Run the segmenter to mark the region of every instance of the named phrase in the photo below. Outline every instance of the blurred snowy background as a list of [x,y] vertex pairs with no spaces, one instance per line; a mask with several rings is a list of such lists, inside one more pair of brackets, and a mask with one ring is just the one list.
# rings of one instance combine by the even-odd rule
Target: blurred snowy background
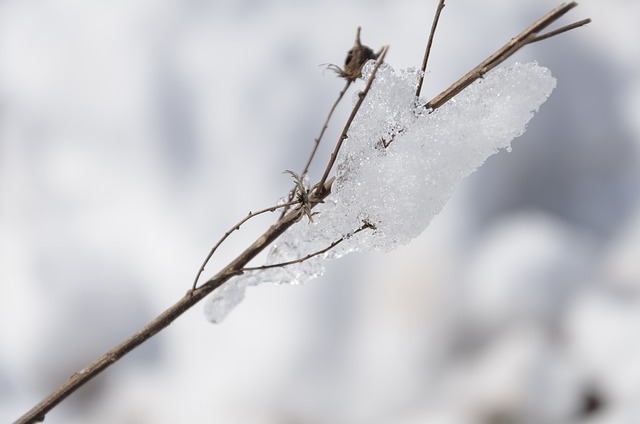
[[[559,84],[512,150],[494,156],[464,184],[421,237],[389,254],[352,255],[331,263],[326,276],[302,286],[262,286],[248,290],[246,299],[220,326],[207,323],[199,306],[49,413],[46,423],[141,423],[206,422],[278,424],[435,423],[525,424],[530,423],[640,423],[640,227],[639,180],[640,114],[640,2],[584,0],[562,23],[592,17],[592,25],[524,49],[509,62],[535,60],[551,69]],[[377,1],[115,1],[105,2],[6,0],[0,2],[0,423],[15,419],[72,374],[183,296],[208,249],[230,225],[250,211],[270,205],[289,190],[292,180],[281,171],[300,168],[343,81],[317,66],[329,62],[341,65],[359,24],[365,45],[392,45],[387,60],[397,69],[419,65],[436,1],[399,0]],[[444,10],[423,94],[431,98],[525,27],[560,3],[553,1],[449,1]],[[270,217],[233,235],[204,274],[208,275],[238,253],[270,222]],[[314,175],[328,154],[349,110],[349,94],[329,129]]]

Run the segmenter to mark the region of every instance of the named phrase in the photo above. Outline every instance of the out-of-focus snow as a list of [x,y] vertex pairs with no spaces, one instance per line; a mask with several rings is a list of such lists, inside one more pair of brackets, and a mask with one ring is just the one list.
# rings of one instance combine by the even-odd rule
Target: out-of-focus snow
[[[181,422],[386,424],[519,422],[624,424],[639,422],[640,293],[639,226],[640,50],[630,40],[640,40],[640,2],[583,0],[560,23],[591,16],[593,24],[524,48],[513,60],[536,61],[552,69],[559,85],[509,154],[498,153],[465,181],[421,236],[386,254],[348,255],[331,263],[318,284],[256,286],[222,325],[210,326],[197,306],[155,337],[146,354],[134,352],[48,414],[45,423]],[[84,2],[0,1],[0,422],[11,422],[50,392],[67,375],[87,365],[101,348],[121,340],[184,294],[209,247],[236,221],[254,209],[270,205],[291,187],[285,169],[300,170],[342,81],[317,67],[323,62],[341,63],[359,25],[364,43],[374,47],[391,44],[388,60],[400,69],[419,65],[436,0],[324,1],[186,0]],[[423,93],[429,99],[561,1],[448,1],[436,35]],[[273,216],[243,225],[216,254],[204,275],[212,275],[273,222]],[[351,107],[343,101],[326,133],[312,176],[316,176]]]
[[[274,244],[267,261],[269,265],[293,261],[322,250],[338,240],[345,240],[330,251],[300,263],[251,272],[230,282],[212,295],[205,309],[206,317],[213,322],[220,322],[244,297],[245,287],[266,282],[279,283],[301,283],[324,273],[324,259],[340,257],[352,251],[371,250],[388,251],[408,242],[423,232],[435,215],[439,213],[461,179],[475,171],[487,158],[501,149],[508,149],[512,140],[524,133],[527,124],[557,84],[549,70],[534,63],[523,64],[517,63],[507,68],[498,68],[473,84],[441,107],[429,113],[414,96],[420,70],[395,71],[389,64],[381,66],[369,92],[350,129],[336,161],[337,176],[330,196],[316,208],[313,223],[304,219],[293,226]],[[370,61],[363,69],[363,78],[368,79],[375,63]]]

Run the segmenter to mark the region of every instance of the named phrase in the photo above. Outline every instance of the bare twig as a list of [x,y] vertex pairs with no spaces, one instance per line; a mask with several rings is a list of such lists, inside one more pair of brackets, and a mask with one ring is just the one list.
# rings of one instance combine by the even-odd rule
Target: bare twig
[[[345,59],[344,69],[332,64],[327,65],[327,69],[333,70],[342,78],[346,79],[346,84],[339,94],[330,111],[321,129],[319,136],[315,139],[315,143],[311,153],[301,173],[299,174],[300,178],[304,178],[307,173],[316,153],[323,135],[337,106],[352,83],[361,76],[361,70],[365,63],[369,60],[378,58],[382,52],[374,53],[370,47],[362,44],[360,39],[361,27],[357,27],[356,35],[353,47],[349,50]],[[288,201],[291,201],[294,197],[296,188],[295,187],[289,192]],[[281,217],[289,210],[286,207],[282,212]]]
[[[284,207],[289,203],[279,205],[250,214],[228,231],[214,247],[199,271],[193,289],[189,291],[179,300],[134,334],[89,365],[71,376],[60,386],[16,421],[15,424],[28,424],[43,421],[46,414],[62,401],[111,365],[171,324],[172,322],[231,278],[251,269],[266,269],[261,267],[245,268],[247,264],[308,212],[300,204],[282,217],[225,267],[197,288],[197,281],[207,262],[221,243],[244,222],[258,214]],[[555,9],[515,38],[451,87],[426,105],[427,108],[435,109],[457,94],[472,82],[504,60],[524,45],[531,43],[585,24],[588,20],[578,22],[545,35],[537,34],[577,4],[573,2]],[[330,194],[333,181],[329,176],[343,142],[369,90],[387,51],[387,47],[383,47],[365,88],[352,111],[320,180],[307,195],[307,205],[309,209],[320,203]],[[345,239],[343,238],[324,249],[292,262],[296,263],[324,253]],[[285,266],[290,263],[272,264],[272,267]],[[366,228],[374,228],[369,224],[364,224],[360,231]]]
[[263,209],[255,212],[251,212],[244,218],[237,223],[226,232],[211,249],[197,273],[193,282],[192,291],[196,289],[199,278],[213,255],[218,248],[234,231],[238,231],[243,224],[249,220],[261,214],[268,212],[272,212],[278,209],[287,207],[300,203],[297,201],[291,201]]
[[420,95],[428,61],[436,29],[439,21],[440,15],[442,11],[445,6],[445,0],[440,0],[437,7],[432,24],[430,32],[423,59],[421,70],[422,71],[419,77],[418,84],[415,97],[418,98]]
[[242,269],[243,272],[250,271],[256,271],[282,267],[304,262],[312,258],[323,254],[327,252],[345,240],[365,229],[373,229],[375,228],[372,224],[365,223],[363,226],[354,231],[350,234],[348,236],[344,236],[337,240],[331,243],[330,245],[323,249],[307,255],[301,258],[294,260],[273,264],[264,265],[255,267],[246,267]]
[[[546,35],[538,36],[538,33],[560,18],[571,9],[578,5],[575,1],[563,4],[549,12],[549,13],[534,23],[511,40],[489,57],[448,88],[425,105],[426,108],[433,110],[441,106],[459,93],[476,80],[481,77],[496,66],[504,61],[521,48],[526,45],[531,43],[561,33],[556,31]],[[590,22],[591,20],[587,19],[568,26],[561,28],[562,32],[572,29]]]
[[528,44],[530,44],[544,40],[574,29],[578,28],[592,22],[593,21],[589,18],[582,20],[562,27],[544,34],[545,35],[539,35],[530,39]]
[[[273,242],[292,225],[298,221],[303,212],[300,208],[296,208],[287,214],[284,218],[279,220],[235,259],[205,283],[194,290],[190,290],[186,295],[133,335],[86,367],[71,376],[59,387],[15,422],[15,424],[29,424],[42,421],[47,413],[67,397],[128,353],[165,328],[181,315],[232,277],[241,274],[244,266]],[[331,180],[316,196],[328,196],[331,191]]]
[[342,145],[347,136],[348,131],[366,96],[370,89],[378,69],[383,62],[388,50],[386,45],[381,51],[364,90],[360,94],[359,98],[354,107],[345,125],[334,150],[330,157],[329,163],[325,169],[324,173],[316,187],[322,189],[324,186],[335,163],[337,156]]
[[[70,395],[114,363],[165,328],[180,316],[232,277],[243,273],[243,268],[254,258],[301,218],[306,211],[299,205],[280,219],[261,236],[223,269],[200,286],[188,291],[182,298],[137,332],[80,371],[75,373],[49,395],[18,419],[14,424],[29,424],[43,421],[46,414]],[[309,209],[313,207],[324,200],[331,192],[331,188],[334,178],[328,179],[328,173],[332,167],[328,167],[325,175],[309,196]],[[341,144],[362,102],[368,92],[377,70],[386,52],[386,48],[381,53],[380,60],[376,65],[365,90],[361,95],[337,144]],[[230,234],[251,216],[248,216],[230,230]]]
[[[301,173],[299,174],[300,178],[304,178],[308,171],[318,149],[320,143],[325,132],[328,127],[331,118],[337,106],[352,83],[352,80],[347,80],[344,87],[340,92],[337,98],[333,104],[327,116],[318,136],[314,141],[314,146],[308,159]],[[294,186],[289,193],[287,201],[291,202],[295,195],[296,187]],[[288,206],[283,209],[280,218],[282,218],[288,211]]]
[[329,122],[337,106],[353,81],[347,80],[344,87],[340,92],[336,100],[332,106],[326,118],[324,123],[318,136],[315,140],[314,146],[310,155],[302,171],[299,175],[302,179],[307,174],[310,166],[314,158],[321,140],[325,132],[328,127]]

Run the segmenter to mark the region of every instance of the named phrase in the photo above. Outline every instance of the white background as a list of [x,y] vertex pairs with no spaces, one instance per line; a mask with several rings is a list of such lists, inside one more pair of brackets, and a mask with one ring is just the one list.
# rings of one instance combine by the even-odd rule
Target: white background
[[[354,255],[333,262],[325,276],[304,286],[263,286],[248,290],[246,299],[221,326],[205,322],[200,305],[48,414],[46,423],[161,423],[184,422],[266,423],[634,423],[640,421],[640,217],[638,185],[640,123],[639,2],[586,0],[561,21],[565,23],[591,16],[590,26],[526,48],[512,60],[535,60],[551,69],[559,85],[511,151],[498,154],[468,180],[422,236],[391,254]],[[0,1],[0,423],[15,419],[67,378],[183,296],[209,247],[246,212],[274,204],[292,185],[284,169],[300,169],[342,82],[318,64],[342,63],[359,24],[364,44],[392,46],[386,60],[396,68],[419,66],[436,1],[107,1]],[[449,1],[443,13],[423,93],[429,99],[558,3],[551,1]],[[209,275],[249,244],[274,217],[247,226],[229,240],[205,273]],[[317,178],[349,109],[352,94],[348,94],[327,134],[312,175]],[[589,398],[598,398],[601,406],[593,415],[583,412]]]

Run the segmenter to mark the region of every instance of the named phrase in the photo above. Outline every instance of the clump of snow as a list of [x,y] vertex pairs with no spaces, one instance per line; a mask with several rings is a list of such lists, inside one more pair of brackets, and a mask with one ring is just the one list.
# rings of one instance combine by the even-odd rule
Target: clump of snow
[[[388,251],[417,237],[443,207],[460,180],[475,171],[487,158],[501,149],[509,149],[512,140],[525,132],[526,125],[557,84],[549,70],[534,63],[523,64],[517,63],[509,67],[496,69],[471,85],[453,99],[431,113],[415,101],[415,89],[420,70],[396,71],[387,64],[380,66],[374,82],[352,125],[338,157],[332,193],[323,204],[316,206],[313,223],[304,219],[294,225],[276,241],[267,259],[268,265],[294,260],[325,248],[337,240],[345,240],[326,253],[299,264],[248,273],[230,282],[212,295],[205,312],[210,321],[219,322],[243,299],[245,287],[265,283],[299,283],[323,275],[325,259],[338,257],[353,251],[364,250]],[[373,71],[373,62],[369,62],[363,70],[364,79]],[[365,225],[372,227],[357,231]]]

